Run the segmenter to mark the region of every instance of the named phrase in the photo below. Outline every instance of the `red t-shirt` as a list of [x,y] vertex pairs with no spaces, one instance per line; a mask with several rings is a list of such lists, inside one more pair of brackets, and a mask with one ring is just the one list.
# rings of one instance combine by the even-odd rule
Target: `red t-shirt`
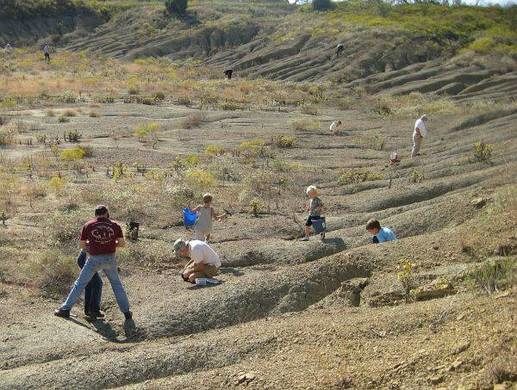
[[124,237],[120,225],[108,218],[103,217],[99,217],[87,222],[83,227],[81,233],[80,240],[87,241],[86,248],[88,253],[91,255],[111,254],[116,251],[117,241],[118,239]]

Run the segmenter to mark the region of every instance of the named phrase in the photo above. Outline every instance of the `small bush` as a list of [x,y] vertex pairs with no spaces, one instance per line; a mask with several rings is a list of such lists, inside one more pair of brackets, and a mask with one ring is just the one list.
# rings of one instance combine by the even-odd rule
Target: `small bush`
[[190,129],[195,128],[200,126],[203,121],[203,117],[204,116],[199,113],[194,113],[190,114],[184,119],[182,123],[182,127],[186,129]]
[[46,116],[49,117],[53,117],[55,116],[55,112],[52,110],[47,110],[46,112]]
[[368,170],[360,169],[351,169],[343,172],[338,179],[338,184],[341,185],[355,184],[364,182],[369,181],[381,180],[384,178],[382,174]]
[[165,5],[166,9],[169,14],[183,15],[187,12],[186,11],[188,4],[188,0],[165,0]]
[[301,109],[302,113],[309,115],[317,115],[318,113],[318,109],[317,107],[313,105],[310,105],[304,104]]
[[331,10],[335,8],[335,4],[330,0],[313,0],[312,3],[312,7],[314,11],[326,11]]
[[412,183],[421,183],[424,179],[424,174],[422,169],[412,169],[409,177],[409,181]]
[[259,215],[262,211],[264,207],[263,203],[258,199],[257,198],[253,198],[250,203],[251,213],[252,213],[254,217],[258,217]]
[[514,284],[514,270],[516,266],[516,262],[514,258],[505,258],[500,260],[494,260],[486,262],[478,267],[469,274],[470,278],[475,284],[478,287],[488,294],[491,294],[507,288],[511,288]]
[[404,260],[399,263],[398,268],[397,277],[400,282],[401,283],[405,293],[406,299],[407,301],[409,298],[411,289],[413,288],[414,282],[414,276],[413,272],[414,264],[408,260]]
[[63,115],[63,116],[68,117],[74,117],[78,114],[75,111],[71,110],[66,110]]
[[59,192],[65,188],[66,182],[61,176],[54,176],[52,177],[51,177],[48,183],[49,187],[55,192]]
[[296,137],[287,135],[280,135],[274,138],[274,143],[277,147],[282,148],[291,148],[293,147],[295,142],[296,142]]
[[244,141],[240,144],[238,149],[240,154],[246,157],[256,157],[264,155],[264,150],[266,146],[265,141],[262,139],[257,138],[252,140]]
[[114,103],[115,99],[115,97],[110,95],[98,95],[94,97],[94,102],[99,103]]
[[56,298],[62,298],[68,291],[77,274],[77,267],[72,257],[67,256],[57,250],[47,250],[37,257],[29,267],[29,273],[31,277],[35,279],[38,287],[44,295]]
[[194,168],[187,171],[185,175],[185,178],[188,184],[194,187],[201,189],[208,189],[215,184],[215,178],[212,173],[201,169]]
[[164,92],[158,91],[153,94],[153,97],[155,101],[161,101],[165,100],[166,96]]
[[159,131],[160,127],[159,123],[154,122],[150,122],[148,123],[139,125],[135,130],[134,132],[135,136],[137,136],[140,142],[145,142],[149,140],[151,138],[156,137],[156,133]]
[[18,132],[16,126],[12,125],[12,121],[11,123],[2,127],[0,127],[0,146],[4,146],[11,145],[15,143],[16,143],[16,139]]
[[65,131],[63,138],[65,142],[76,143],[80,142],[81,137],[82,139],[82,134],[80,133],[76,130]]
[[207,145],[206,149],[205,147],[205,152],[207,155],[214,156],[219,156],[224,154],[225,153],[225,149],[222,147],[218,145],[216,145],[210,144],[212,145]]
[[315,120],[297,120],[292,122],[291,123],[291,128],[296,131],[304,131],[315,130],[319,130],[320,126],[320,125],[319,121]]
[[135,87],[131,87],[128,89],[128,93],[131,95],[138,95],[140,92],[139,88]]
[[477,142],[473,145],[473,153],[474,157],[477,161],[489,163],[491,159],[493,150],[493,145],[491,144],[487,144],[481,141]]
[[86,156],[86,151],[81,147],[75,147],[73,148],[65,149],[60,152],[60,156],[61,160],[66,161],[75,161],[84,159]]
[[60,116],[58,119],[58,122],[61,123],[65,123],[70,122],[70,119],[64,116]]
[[93,111],[92,110],[89,114],[89,117],[95,118],[93,117],[99,117],[99,114],[97,112]]

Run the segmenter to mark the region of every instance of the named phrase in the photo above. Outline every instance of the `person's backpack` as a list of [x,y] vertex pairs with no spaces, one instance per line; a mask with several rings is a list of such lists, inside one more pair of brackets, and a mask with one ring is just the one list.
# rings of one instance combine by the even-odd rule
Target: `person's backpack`
[[193,211],[188,208],[184,208],[183,211],[183,217],[185,228],[188,229],[196,224],[198,217],[198,213],[197,213]]
[[315,234],[318,234],[326,231],[326,222],[324,217],[322,217],[318,219],[312,219],[312,226],[314,230]]

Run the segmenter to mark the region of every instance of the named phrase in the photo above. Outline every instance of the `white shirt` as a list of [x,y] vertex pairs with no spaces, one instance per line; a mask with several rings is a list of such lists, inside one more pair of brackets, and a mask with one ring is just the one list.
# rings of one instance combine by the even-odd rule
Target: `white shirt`
[[212,265],[219,267],[221,266],[221,262],[218,255],[206,242],[198,240],[189,240],[190,252],[190,257],[195,263],[200,264],[200,263]]
[[337,130],[341,127],[341,123],[340,125],[337,121],[334,121],[330,126],[330,130],[331,132],[335,132]]
[[[413,136],[415,135],[419,132],[422,137],[427,137],[428,133],[425,123],[422,119],[423,118],[420,118],[416,120],[414,128]],[[417,131],[418,128],[418,132]]]
[[49,46],[47,45],[46,44],[43,48],[43,52],[46,54],[50,53],[49,52]]

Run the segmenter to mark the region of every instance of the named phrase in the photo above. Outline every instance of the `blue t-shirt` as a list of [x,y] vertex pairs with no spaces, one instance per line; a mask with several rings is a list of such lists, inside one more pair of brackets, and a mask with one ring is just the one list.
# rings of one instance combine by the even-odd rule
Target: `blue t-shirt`
[[377,235],[376,236],[378,240],[379,243],[396,240],[396,236],[394,232],[390,229],[386,227],[381,227],[381,228]]

